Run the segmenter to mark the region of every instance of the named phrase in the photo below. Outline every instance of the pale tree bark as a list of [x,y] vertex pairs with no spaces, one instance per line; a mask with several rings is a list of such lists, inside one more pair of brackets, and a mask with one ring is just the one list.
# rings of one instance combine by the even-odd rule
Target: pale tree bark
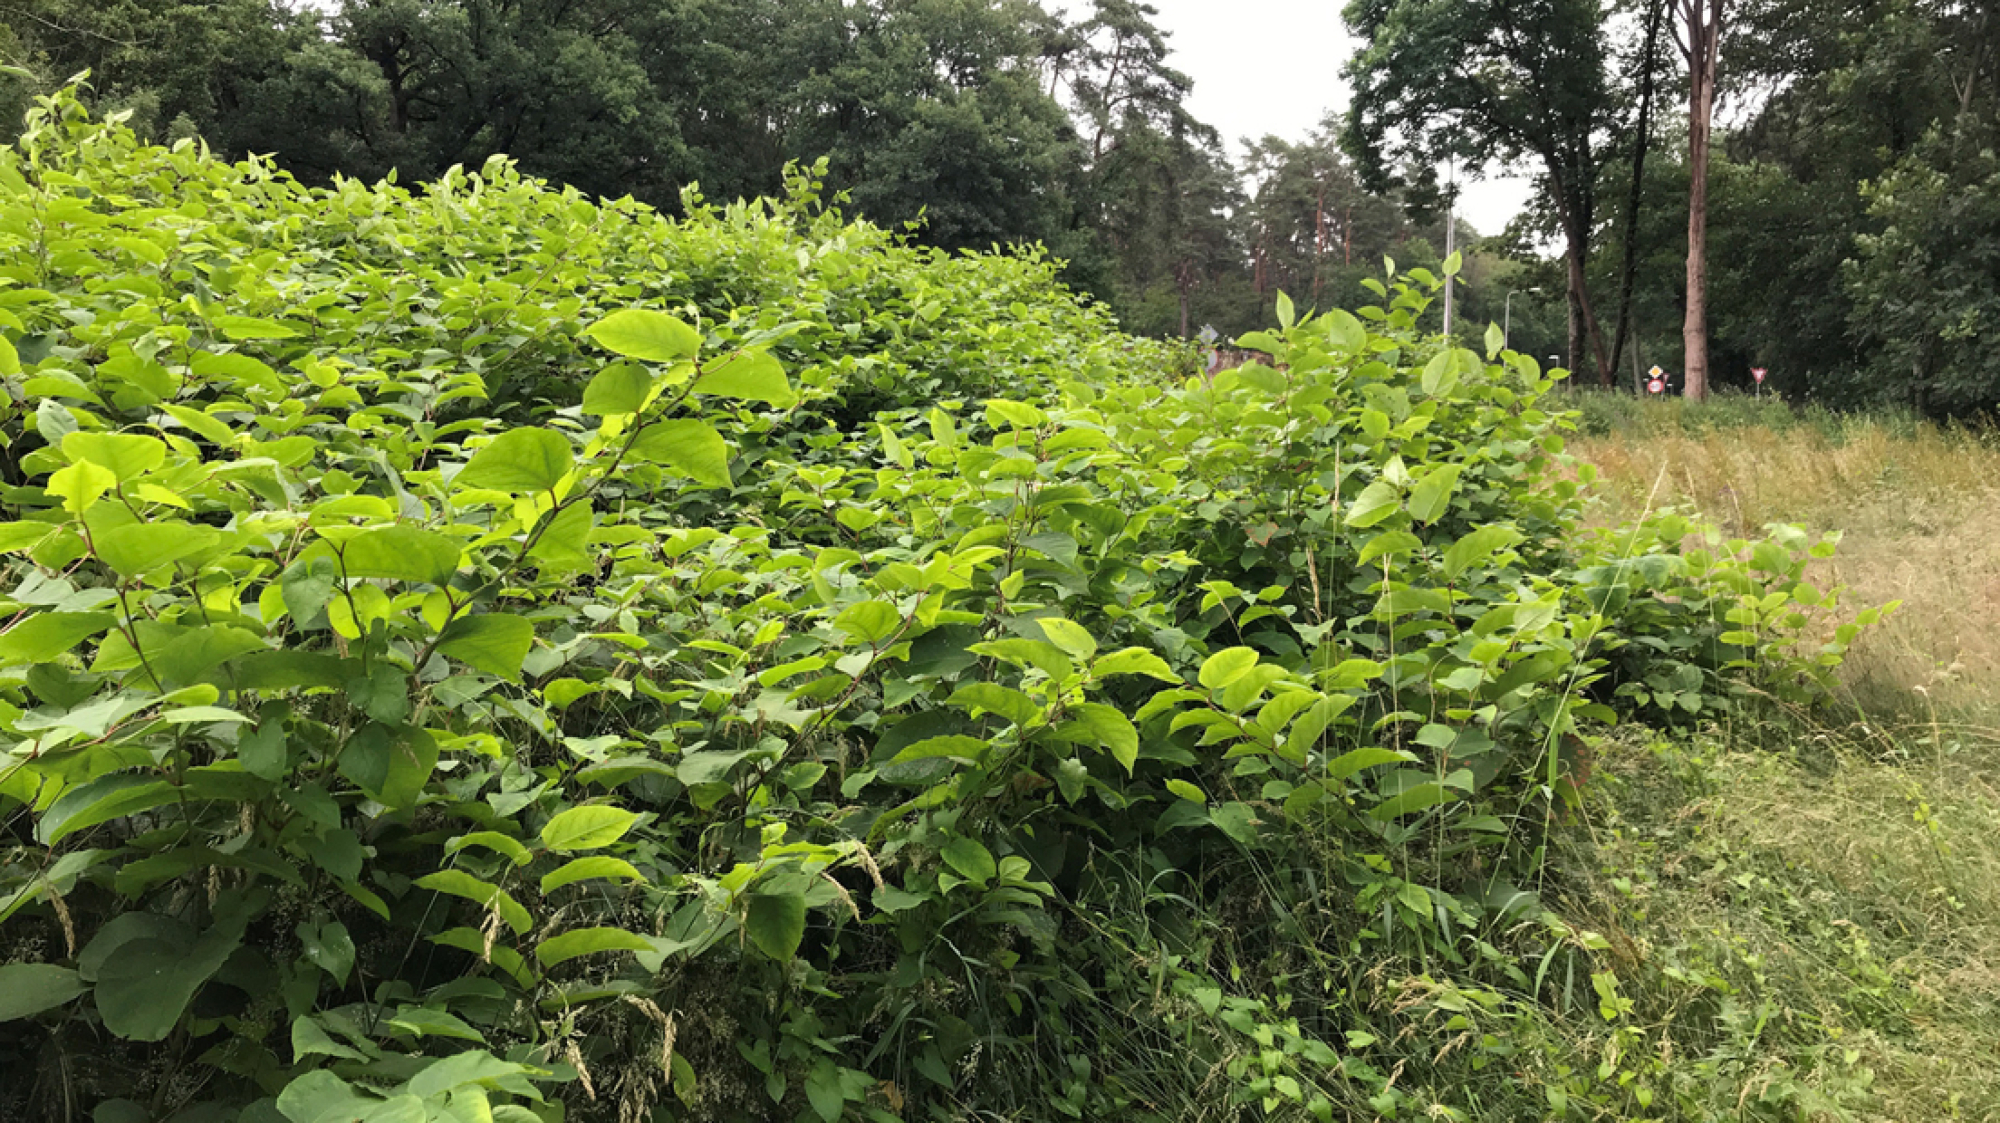
[[1719,43],[1726,0],[1677,0],[1686,38],[1679,43],[1690,72],[1690,179],[1686,311],[1683,330],[1685,358],[1684,397],[1693,400],[1704,400],[1708,392],[1708,332],[1706,310],[1706,248],[1707,178]]

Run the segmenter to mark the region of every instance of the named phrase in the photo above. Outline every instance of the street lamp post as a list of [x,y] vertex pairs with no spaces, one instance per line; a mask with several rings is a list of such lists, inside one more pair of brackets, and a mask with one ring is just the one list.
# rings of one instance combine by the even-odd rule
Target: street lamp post
[[1541,293],[1540,287],[1533,287],[1526,290],[1509,290],[1503,305],[1503,346],[1507,346],[1511,340],[1511,299],[1513,295],[1524,293],[1534,295]]

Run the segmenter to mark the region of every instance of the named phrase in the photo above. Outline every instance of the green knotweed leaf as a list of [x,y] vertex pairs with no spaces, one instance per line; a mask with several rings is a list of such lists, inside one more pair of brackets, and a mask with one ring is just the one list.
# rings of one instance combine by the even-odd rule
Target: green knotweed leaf
[[712,425],[694,419],[675,419],[653,423],[641,431],[631,448],[630,455],[635,458],[661,464],[704,485],[719,487],[730,487],[729,446]]
[[644,309],[627,309],[612,313],[585,329],[582,334],[609,350],[626,357],[649,362],[667,363],[689,358],[698,353],[702,343],[700,334],[681,320],[661,312]]
[[805,927],[806,903],[802,893],[780,893],[765,892],[749,894],[743,930],[754,945],[767,956],[780,962],[789,962],[795,955],[802,941]]
[[571,442],[561,434],[547,428],[523,428],[506,431],[480,449],[453,478],[454,486],[465,488],[488,488],[518,494],[526,494],[550,491],[571,471],[574,458]]

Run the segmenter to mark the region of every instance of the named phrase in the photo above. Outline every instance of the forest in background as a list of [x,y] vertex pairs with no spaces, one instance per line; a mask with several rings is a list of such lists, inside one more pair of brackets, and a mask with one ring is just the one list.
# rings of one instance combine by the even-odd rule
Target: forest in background
[[1971,413],[2000,400],[2000,112],[1994,82],[2000,35],[1993,2],[1758,0],[1717,10],[1683,0],[1354,0],[1346,15],[1362,49],[1346,66],[1353,101],[1306,138],[1247,138],[1241,161],[1185,106],[1192,82],[1171,65],[1170,39],[1150,6],[1130,0],[669,0],[346,0],[312,7],[283,0],[16,0],[0,19],[0,56],[33,76],[0,87],[8,122],[38,93],[88,69],[101,110],[128,110],[139,133],[163,141],[197,134],[222,154],[266,153],[309,184],[338,175],[417,182],[507,152],[528,172],[605,197],[630,196],[677,213],[689,188],[718,201],[778,192],[787,162],[826,159],[828,182],[861,214],[946,249],[1040,244],[1064,262],[1070,284],[1107,302],[1130,331],[1185,337],[1208,325],[1231,337],[1267,323],[1280,290],[1316,308],[1356,304],[1383,259],[1434,269],[1444,256],[1444,167],[1538,175],[1529,210],[1504,232],[1460,230],[1462,328],[1471,342],[1488,322],[1512,318],[1513,346],[1625,387],[1642,365],[1681,370],[1687,286],[1690,68],[1682,49],[1690,19],[1715,17],[1715,130],[1707,177],[1708,338],[1715,385],[1748,387],[1751,367],[1767,367],[1778,392],[1844,406],[1895,401],[1935,414]]

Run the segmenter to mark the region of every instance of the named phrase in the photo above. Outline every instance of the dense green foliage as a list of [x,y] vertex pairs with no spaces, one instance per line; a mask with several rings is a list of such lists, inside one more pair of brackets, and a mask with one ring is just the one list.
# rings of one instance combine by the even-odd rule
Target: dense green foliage
[[[1803,568],[1832,549],[1793,531],[1688,549],[1704,530],[1672,514],[1598,536],[1578,532],[1585,472],[1562,455],[1570,418],[1541,404],[1554,382],[1524,355],[1442,346],[1418,327],[1439,278],[1371,279],[1379,305],[1298,319],[1244,339],[1273,358],[1203,381],[1063,291],[1047,262],[918,250],[820,207],[805,177],[784,201],[662,216],[545,187],[497,161],[424,187],[303,187],[270,167],[144,144],[59,94],[0,157],[0,371],[7,379],[5,624],[0,637],[0,1003],[0,1115],[118,1120],[1181,1119],[1208,1106],[1292,1118],[1652,1111],[1697,1119],[1714,1094],[1655,1065],[1600,937],[1565,923],[1539,898],[1549,835],[1575,800],[1605,722],[1725,714],[1746,690],[1811,700],[1856,630]],[[1619,1047],[1588,1061],[1536,1027],[1585,989]],[[1402,1031],[1435,1023],[1467,1038],[1441,1052]]]
[[[19,0],[0,13],[0,58],[29,77],[0,76],[0,121],[87,68],[100,112],[128,110],[139,135],[161,142],[198,135],[229,157],[265,152],[307,183],[395,174],[415,183],[507,153],[532,176],[673,210],[689,184],[720,200],[782,193],[786,165],[827,159],[826,182],[859,214],[947,249],[1038,243],[1063,263],[1065,282],[1106,302],[1129,331],[1187,338],[1208,324],[1230,337],[1267,323],[1281,289],[1319,310],[1367,300],[1358,283],[1384,258],[1434,269],[1443,260],[1442,175],[1530,174],[1539,182],[1531,208],[1511,229],[1469,252],[1459,291],[1463,343],[1510,309],[1518,348],[1627,387],[1641,368],[1682,369],[1689,193],[1686,65],[1672,48],[1683,13],[1659,0],[1595,6],[1560,0],[1355,0],[1346,12],[1361,49],[1348,65],[1354,104],[1309,138],[1255,138],[1236,164],[1215,132],[1193,117],[1156,11],[1134,0],[1059,7],[1029,0],[577,0],[353,0],[308,6],[291,0]],[[1773,390],[1842,407],[1888,403],[1961,416],[2000,403],[1993,339],[2000,319],[2000,212],[1992,154],[2000,143],[2000,15],[1991,2],[1759,0],[1727,10],[1719,75],[1722,105],[1708,177],[1708,331],[1716,386],[1748,388],[1753,366],[1769,369]]]

